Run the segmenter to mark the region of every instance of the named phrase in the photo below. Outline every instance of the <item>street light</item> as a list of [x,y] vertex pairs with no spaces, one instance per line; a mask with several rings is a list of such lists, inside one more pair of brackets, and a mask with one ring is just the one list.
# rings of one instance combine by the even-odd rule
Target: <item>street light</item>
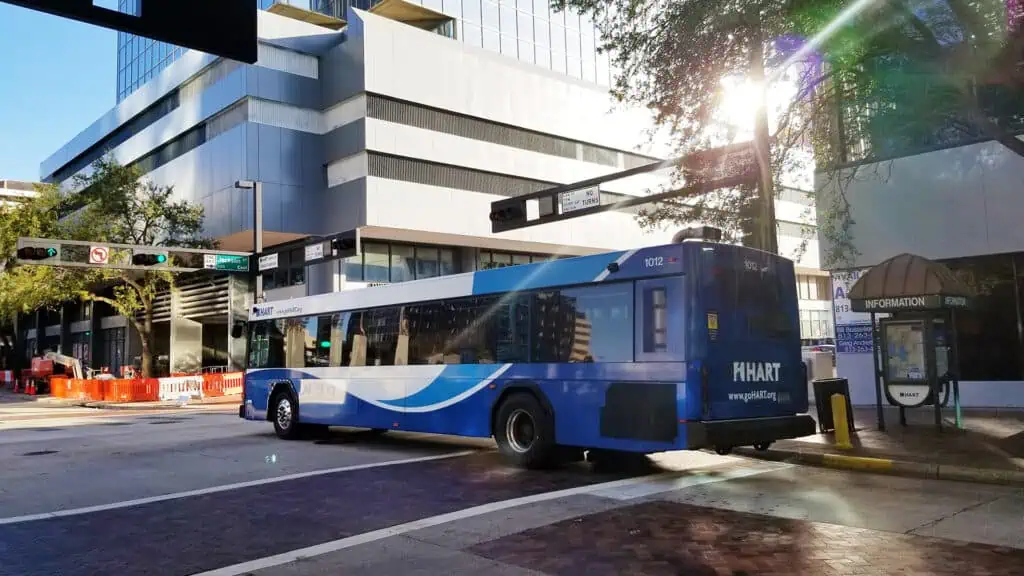
[[253,190],[253,259],[250,265],[254,277],[253,281],[254,289],[254,302],[258,303],[263,301],[263,280],[259,270],[259,261],[263,248],[262,183],[258,181],[246,180],[239,180],[234,184],[237,189]]

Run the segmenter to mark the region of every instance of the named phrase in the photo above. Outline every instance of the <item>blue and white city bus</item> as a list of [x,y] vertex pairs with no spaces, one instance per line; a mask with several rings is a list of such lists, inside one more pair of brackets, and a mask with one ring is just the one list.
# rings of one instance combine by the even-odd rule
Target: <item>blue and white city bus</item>
[[249,317],[249,360],[240,417],[272,421],[279,437],[292,440],[313,429],[338,426],[495,438],[501,453],[521,466],[538,467],[570,454],[631,452],[642,453],[711,447],[724,454],[736,446],[750,445],[763,450],[776,440],[814,434],[801,353],[793,262],[752,248],[687,239],[674,244],[488,270],[255,305]]

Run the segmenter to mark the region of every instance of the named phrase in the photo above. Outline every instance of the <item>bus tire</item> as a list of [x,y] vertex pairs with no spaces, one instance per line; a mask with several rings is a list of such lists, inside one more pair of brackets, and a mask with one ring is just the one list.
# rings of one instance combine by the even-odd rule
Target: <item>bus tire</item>
[[773,442],[757,442],[753,444],[754,450],[762,452],[768,451],[772,443]]
[[544,468],[550,465],[557,452],[554,442],[554,420],[543,408],[532,394],[517,393],[508,397],[499,407],[495,421],[494,435],[500,454],[517,466],[530,469]]
[[275,393],[270,402],[271,410],[271,416],[277,436],[282,439],[289,440],[301,439],[303,430],[298,421],[298,405],[293,396],[287,389],[281,389]]

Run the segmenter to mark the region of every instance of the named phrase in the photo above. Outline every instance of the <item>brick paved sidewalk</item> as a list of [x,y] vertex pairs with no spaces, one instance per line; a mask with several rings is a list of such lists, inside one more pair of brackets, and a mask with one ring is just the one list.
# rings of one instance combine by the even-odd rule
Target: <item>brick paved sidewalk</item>
[[1024,565],[1024,551],[978,544],[752,514],[664,501],[650,501],[556,523],[475,545],[467,550],[482,557],[556,576],[594,576],[630,574],[652,576],[790,576],[796,574],[820,576],[878,576],[898,574],[1017,576]]
[[921,475],[941,478],[944,470],[949,479],[987,481],[984,476],[1004,478],[999,483],[1024,483],[1024,410],[968,410],[963,413],[964,430],[955,429],[953,412],[944,412],[944,430],[940,433],[935,429],[933,412],[926,408],[907,410],[908,427],[899,424],[898,408],[886,407],[885,412],[886,432],[878,431],[875,408],[854,408],[856,432],[852,438],[853,450],[840,450],[835,447],[833,434],[820,434],[793,440],[775,442],[767,453],[759,453],[749,449],[736,450],[740,454],[771,459],[788,459],[848,468],[885,469],[868,461],[858,463],[847,457],[855,457],[888,460],[899,464],[910,471],[910,475]]

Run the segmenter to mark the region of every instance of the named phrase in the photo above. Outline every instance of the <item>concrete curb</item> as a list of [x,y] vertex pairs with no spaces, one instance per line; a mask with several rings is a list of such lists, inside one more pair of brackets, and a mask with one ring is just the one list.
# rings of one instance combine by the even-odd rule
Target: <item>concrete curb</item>
[[1024,487],[1024,471],[1020,471],[935,464],[879,458],[805,452],[790,450],[773,450],[762,452],[746,448],[738,448],[733,451],[739,455],[765,460],[786,462],[826,468],[852,470],[899,476]]
[[88,402],[80,405],[84,407],[103,410],[118,411],[165,411],[174,409],[183,410],[189,410],[202,409],[211,410],[219,408],[226,411],[231,410],[237,411],[238,403],[191,403],[184,405],[173,403],[154,405],[152,404],[142,405],[127,403]]

